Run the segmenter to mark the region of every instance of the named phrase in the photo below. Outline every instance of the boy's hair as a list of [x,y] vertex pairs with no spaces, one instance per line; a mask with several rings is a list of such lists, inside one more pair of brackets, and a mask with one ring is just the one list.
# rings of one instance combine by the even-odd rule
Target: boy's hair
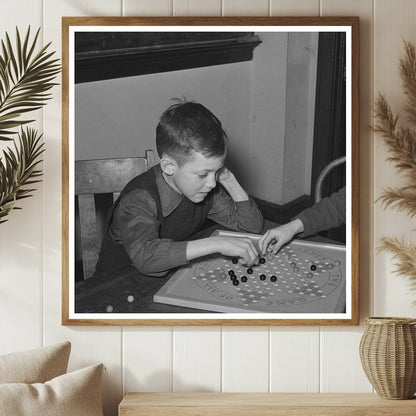
[[158,153],[161,158],[165,155],[171,157],[181,166],[192,158],[192,154],[196,152],[200,153],[206,157],[221,157],[226,153],[227,147],[227,136],[219,120],[214,114],[201,104],[190,101],[186,102],[183,101],[172,105],[163,113],[156,129],[156,145]]

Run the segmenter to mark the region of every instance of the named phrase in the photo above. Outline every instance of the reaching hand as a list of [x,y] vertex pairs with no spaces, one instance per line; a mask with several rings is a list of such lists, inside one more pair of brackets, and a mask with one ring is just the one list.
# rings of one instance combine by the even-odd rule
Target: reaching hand
[[260,238],[259,243],[259,247],[262,254],[266,254],[266,252],[273,252],[275,255],[280,250],[282,246],[290,241],[293,237],[296,234],[303,231],[303,224],[299,219],[295,219],[295,220],[284,225],[269,230]]
[[236,237],[216,237],[217,239],[219,250],[217,251],[223,255],[231,257],[238,258],[239,263],[244,264],[242,265],[250,266],[258,263],[259,258],[259,254],[257,249],[255,245],[252,240],[248,238]]

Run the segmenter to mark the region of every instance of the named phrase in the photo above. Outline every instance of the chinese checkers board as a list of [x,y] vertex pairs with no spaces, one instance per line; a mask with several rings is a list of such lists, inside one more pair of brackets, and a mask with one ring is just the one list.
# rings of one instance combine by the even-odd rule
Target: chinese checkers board
[[[249,268],[238,263],[234,260],[220,255],[205,257],[178,270],[154,296],[154,302],[199,309],[207,311],[233,313],[344,313],[346,304],[346,246],[297,240],[293,240],[276,254],[268,254],[260,259],[260,264]],[[216,231],[215,235],[234,237],[248,237],[257,243],[260,235],[221,231]]]

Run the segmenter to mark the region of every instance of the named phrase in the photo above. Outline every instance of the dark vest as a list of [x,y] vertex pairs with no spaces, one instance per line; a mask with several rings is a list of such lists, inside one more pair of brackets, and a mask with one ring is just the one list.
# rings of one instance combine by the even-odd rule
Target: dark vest
[[96,275],[110,277],[122,271],[126,268],[131,266],[132,262],[129,257],[123,245],[119,243],[115,243],[110,236],[108,230],[111,223],[114,212],[122,197],[133,190],[142,189],[148,191],[156,203],[157,209],[157,218],[160,224],[159,233],[160,238],[171,239],[174,241],[184,241],[189,239],[193,234],[199,230],[206,219],[213,202],[213,194],[211,193],[200,203],[194,203],[185,197],[177,208],[165,218],[163,215],[161,201],[156,182],[155,169],[160,169],[159,165],[134,178],[126,185],[113,205],[109,214],[106,231],[103,240],[98,261],[96,267]]

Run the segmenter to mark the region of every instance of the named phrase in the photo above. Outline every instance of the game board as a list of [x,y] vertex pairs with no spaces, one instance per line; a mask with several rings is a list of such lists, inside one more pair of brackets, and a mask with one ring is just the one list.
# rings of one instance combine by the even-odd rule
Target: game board
[[[345,246],[297,240],[293,240],[281,249],[277,255],[267,254],[258,266],[254,266],[250,270],[240,264],[235,264],[232,259],[217,255],[204,258],[178,270],[154,296],[154,302],[176,305],[217,312],[239,313],[243,312],[276,313],[345,313],[346,257]],[[249,237],[257,244],[260,235],[220,231],[215,233],[220,236]]]

